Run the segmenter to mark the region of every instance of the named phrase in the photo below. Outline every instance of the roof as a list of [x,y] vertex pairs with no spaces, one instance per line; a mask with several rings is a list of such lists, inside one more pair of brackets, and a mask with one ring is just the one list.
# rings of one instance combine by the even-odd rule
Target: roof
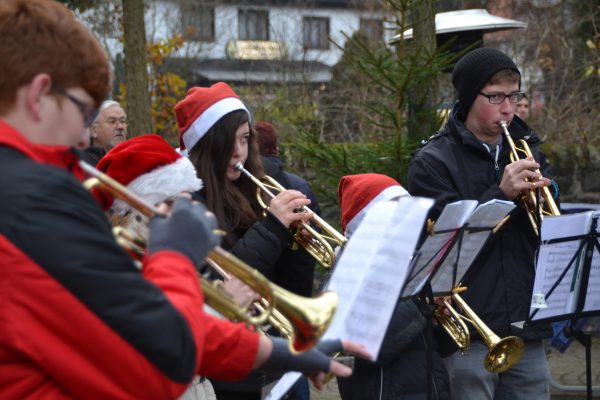
[[[436,34],[440,34],[478,30],[488,32],[497,30],[514,29],[522,29],[527,27],[527,23],[497,16],[489,14],[487,10],[483,9],[467,9],[469,10],[454,11],[439,13],[435,15]],[[409,29],[404,32],[403,39],[411,39],[413,34],[413,30]],[[401,39],[401,35],[399,33],[390,39],[389,43],[393,44],[397,42]]]
[[232,82],[290,82],[299,83],[303,82],[318,83],[328,82],[331,78],[331,67],[316,61],[261,60],[232,60],[228,59],[218,60],[203,60],[183,58],[170,58],[167,65],[174,71],[180,73],[188,83],[204,79],[211,82],[223,81]]

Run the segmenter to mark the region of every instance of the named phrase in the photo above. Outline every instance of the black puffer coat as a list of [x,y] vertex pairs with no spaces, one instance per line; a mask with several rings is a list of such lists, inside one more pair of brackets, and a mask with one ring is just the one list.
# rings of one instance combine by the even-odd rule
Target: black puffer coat
[[449,385],[448,376],[442,360],[436,350],[434,341],[427,343],[425,332],[427,321],[433,316],[430,308],[412,300],[398,302],[382,344],[378,358],[375,362],[371,362],[356,358],[354,372],[349,378],[338,379],[338,387],[342,400],[427,400],[427,347],[431,346],[432,363],[431,367],[432,375],[432,400],[449,400]]
[[[473,263],[463,280],[468,288],[463,297],[479,317],[499,336],[516,335],[528,340],[539,339],[551,335],[551,329],[545,326],[521,329],[511,324],[527,319],[535,270],[534,257],[538,242],[524,208],[518,205],[511,213],[507,223],[491,238]],[[432,137],[414,156],[410,164],[408,176],[408,189],[411,195],[429,197],[436,199],[432,214],[433,219],[437,218],[445,205],[458,200],[471,199],[483,203],[493,199],[508,200],[498,186],[505,169],[510,162],[508,145],[502,144],[497,163],[482,143],[466,128],[461,119],[459,108],[455,107],[452,116],[442,131]],[[515,116],[509,128],[513,140],[525,139],[529,145],[543,175],[552,179],[548,161],[539,148],[540,138],[521,120]],[[557,186],[554,182],[551,191],[557,192]]]
[[[249,229],[239,229],[234,232],[234,242],[231,246],[224,241],[221,246],[263,274],[272,282],[294,293],[304,296],[311,296],[312,292],[314,272],[314,260],[302,248],[295,250],[291,248],[293,239],[288,229],[269,213],[267,217],[256,222]],[[266,374],[259,371],[253,371],[245,380],[234,382],[227,382],[211,380],[219,399],[234,399],[238,400],[251,399],[260,399],[261,388],[281,376]],[[193,198],[206,204],[204,190],[194,193]]]

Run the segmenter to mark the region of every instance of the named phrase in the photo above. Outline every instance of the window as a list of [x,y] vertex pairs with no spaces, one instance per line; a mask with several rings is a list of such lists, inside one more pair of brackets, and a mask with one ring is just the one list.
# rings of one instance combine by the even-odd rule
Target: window
[[258,10],[244,10],[240,9],[238,12],[238,22],[239,40],[269,40],[269,24],[268,11]]
[[303,40],[304,48],[309,49],[329,49],[329,18],[311,17],[303,17]]
[[360,32],[365,35],[366,38],[372,41],[379,42],[383,40],[383,21],[376,19],[370,19],[360,18]]
[[207,42],[213,42],[215,39],[215,14],[214,7],[204,5],[191,1],[186,1],[181,6],[181,11],[182,33],[189,40]]

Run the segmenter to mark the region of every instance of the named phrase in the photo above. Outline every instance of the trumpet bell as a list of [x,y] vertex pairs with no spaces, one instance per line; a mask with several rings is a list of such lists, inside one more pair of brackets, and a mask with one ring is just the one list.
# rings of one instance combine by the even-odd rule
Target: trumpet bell
[[324,292],[314,298],[305,298],[283,290],[277,287],[274,294],[278,301],[277,307],[285,316],[293,329],[290,340],[290,350],[295,353],[301,353],[315,346],[323,335],[333,319],[338,302],[338,295],[333,292]]
[[520,360],[524,352],[524,343],[521,338],[514,336],[509,336],[500,340],[495,344],[491,346],[484,360],[484,367],[489,371],[493,373],[501,373],[506,371],[513,365]]

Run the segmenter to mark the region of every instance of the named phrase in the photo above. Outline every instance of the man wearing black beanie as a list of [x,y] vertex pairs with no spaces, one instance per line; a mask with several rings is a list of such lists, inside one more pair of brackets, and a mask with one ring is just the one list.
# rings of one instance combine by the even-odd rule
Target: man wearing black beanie
[[[483,203],[493,199],[518,201],[519,195],[524,191],[551,185],[554,192],[557,187],[551,177],[548,160],[538,147],[541,141],[537,134],[515,115],[516,104],[525,95],[520,91],[521,76],[518,68],[511,58],[496,49],[481,48],[472,51],[459,60],[453,70],[452,81],[458,100],[445,127],[428,140],[415,154],[409,166],[408,187],[410,195],[436,198],[431,218],[437,219],[446,204],[465,199],[473,199]],[[552,331],[548,326],[520,328],[518,322],[525,320],[528,315],[535,270],[534,257],[539,241],[524,207],[517,206],[511,213],[510,218],[490,239],[461,281],[469,289],[461,296],[492,331],[502,338],[511,335],[520,336],[525,341],[525,351],[521,360],[505,372],[497,374],[488,372],[483,366],[483,360],[488,350],[480,335],[471,327],[471,347],[466,355],[455,353],[445,359],[451,381],[452,398],[463,400],[533,400],[549,398],[549,370],[541,339],[551,336]],[[511,162],[509,155],[510,148],[503,136],[501,121],[505,121],[513,141],[524,138],[530,146],[534,157]]]

